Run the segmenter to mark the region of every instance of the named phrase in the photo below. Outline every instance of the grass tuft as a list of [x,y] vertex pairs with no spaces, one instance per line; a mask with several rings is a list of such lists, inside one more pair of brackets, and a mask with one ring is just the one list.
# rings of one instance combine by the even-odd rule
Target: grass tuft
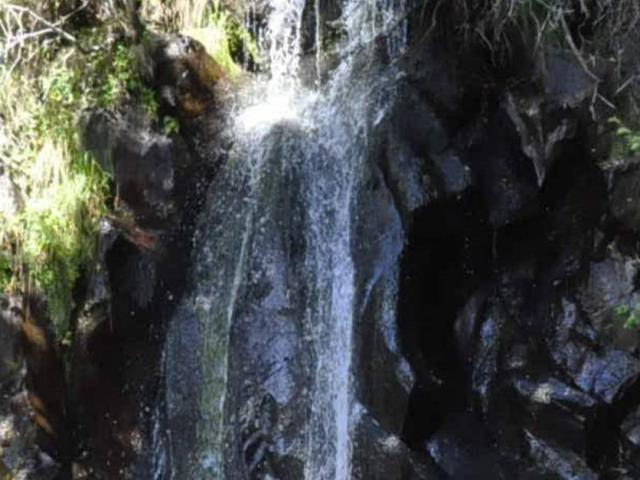
[[[109,177],[81,146],[78,128],[79,117],[88,109],[101,108],[115,112],[126,102],[139,102],[150,117],[157,116],[157,103],[154,92],[144,85],[138,72],[134,47],[122,41],[104,42],[101,32],[90,29],[82,34],[84,40],[99,39],[100,44],[81,49],[74,45],[63,46],[56,43],[41,44],[42,54],[16,57],[18,61],[0,66],[0,168],[16,188],[20,201],[17,213],[0,212],[0,289],[29,293],[36,290],[44,295],[57,338],[62,339],[67,331],[74,306],[73,291],[83,272],[89,268],[94,258],[100,219],[109,211]],[[30,45],[31,51],[38,52],[39,47]]]

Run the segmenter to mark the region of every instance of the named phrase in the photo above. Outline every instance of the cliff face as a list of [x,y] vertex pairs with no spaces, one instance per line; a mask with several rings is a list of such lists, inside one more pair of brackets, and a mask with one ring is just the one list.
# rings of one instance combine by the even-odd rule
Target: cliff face
[[[632,130],[615,130],[634,121],[637,28],[618,17],[620,6],[596,2],[570,11],[526,12],[555,26],[551,31],[536,31],[531,16],[513,17],[484,3],[457,1],[383,6],[371,12],[357,2],[302,2],[281,13],[283,6],[259,1],[248,14],[240,4],[229,7],[239,15],[247,13],[249,32],[266,26],[268,52],[272,79],[232,85],[199,43],[180,35],[156,37],[147,47],[149,72],[163,113],[177,119],[179,131],[167,132],[149,123],[135,103],[117,115],[92,111],[83,122],[84,146],[112,176],[120,214],[102,220],[96,264],[74,294],[79,304],[72,337],[62,344],[53,337],[35,298],[2,297],[0,332],[0,474],[41,478],[178,478],[543,479],[640,478],[640,355],[639,306],[640,160],[631,154]],[[269,104],[273,79],[288,72],[295,72],[291,98],[281,94]],[[251,100],[228,94],[234,87],[257,97]],[[12,187],[0,174],[0,193]]]
[[637,441],[633,433],[638,397],[638,332],[632,325],[637,295],[637,247],[632,216],[625,208],[634,210],[635,158],[613,160],[605,120],[625,110],[622,102],[616,111],[604,97],[613,92],[607,62],[584,65],[575,51],[555,49],[535,53],[530,44],[518,45],[519,34],[504,37],[513,50],[499,62],[480,46],[462,47],[444,39],[421,43],[421,51],[409,54],[404,105],[401,99],[390,152],[404,151],[417,161],[430,180],[425,202],[407,214],[407,241],[402,255],[398,304],[398,323],[404,351],[416,374],[402,435],[411,447],[427,451],[452,478],[572,478],[632,478],[636,475]]

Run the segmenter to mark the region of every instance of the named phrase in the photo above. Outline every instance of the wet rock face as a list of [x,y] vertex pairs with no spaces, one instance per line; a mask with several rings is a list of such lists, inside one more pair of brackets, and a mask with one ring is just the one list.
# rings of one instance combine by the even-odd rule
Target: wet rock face
[[[178,476],[185,478],[217,477],[234,478],[301,478],[305,459],[298,444],[307,422],[311,388],[309,373],[313,355],[303,313],[307,299],[305,291],[297,288],[303,281],[304,261],[302,179],[295,162],[283,162],[301,155],[301,134],[294,126],[276,125],[264,141],[270,160],[264,162],[265,180],[252,197],[247,178],[228,165],[211,184],[206,209],[196,240],[195,256],[199,259],[192,274],[189,291],[183,300],[168,333],[166,352],[167,358],[166,400],[163,405],[171,435],[164,439],[164,449],[172,455],[172,467]],[[250,228],[254,221],[261,227]]]
[[[114,118],[97,111],[85,120],[84,143],[106,170],[112,172],[117,217],[103,220],[99,235],[97,263],[79,294],[82,301],[72,345],[69,421],[74,426],[73,473],[76,478],[145,478],[152,468],[152,418],[162,374],[161,351],[165,330],[185,286],[195,224],[204,200],[204,193],[221,158],[217,126],[222,122],[214,89],[222,74],[200,45],[182,37],[159,39],[150,53],[155,85],[163,99],[162,107],[180,118],[180,133],[168,136],[160,132],[133,106],[122,115]],[[207,143],[201,140],[204,134],[209,135]]]

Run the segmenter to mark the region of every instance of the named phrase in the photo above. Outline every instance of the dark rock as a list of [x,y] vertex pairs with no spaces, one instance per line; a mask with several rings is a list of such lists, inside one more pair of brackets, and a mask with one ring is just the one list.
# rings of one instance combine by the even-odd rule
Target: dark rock
[[524,397],[529,401],[541,404],[549,404],[554,403],[569,410],[580,410],[587,411],[596,405],[596,401],[590,396],[554,378],[548,378],[544,380],[536,382],[523,378],[516,378],[513,382],[514,387],[518,393]]
[[[579,276],[584,270],[584,265],[591,260],[595,241],[596,228],[606,212],[606,185],[601,172],[587,161],[590,157],[575,144],[564,155],[563,160],[555,165],[547,184],[543,187],[544,209],[548,214],[542,226],[545,237],[538,245],[547,251],[538,255],[551,257],[547,261],[551,270],[548,275],[555,276],[557,282],[575,275]],[[566,182],[570,182],[571,188],[566,188]]]
[[0,384],[3,384],[12,379],[21,369],[23,360],[20,349],[20,346],[21,302],[20,298],[9,295],[0,295]]
[[540,119],[540,105],[541,101],[539,97],[532,97],[521,96],[516,98],[511,93],[507,93],[504,103],[504,108],[520,137],[522,152],[532,160],[539,187],[543,184],[551,158],[544,149],[544,145],[543,134]]
[[501,327],[504,320],[504,315],[499,309],[494,307],[487,312],[484,322],[480,325],[476,342],[477,342],[474,356],[471,380],[471,385],[474,392],[477,396],[482,410],[485,414],[488,410],[490,399],[498,370],[498,356],[501,345],[500,337],[501,335]]
[[468,301],[460,311],[457,316],[454,328],[458,353],[468,373],[472,370],[474,350],[478,323],[481,319],[482,309],[485,306],[486,296],[483,292],[476,292]]
[[219,89],[224,80],[225,75],[223,69],[207,53],[203,45],[191,38],[181,35],[157,37],[150,43],[150,54],[153,65],[153,77],[164,101],[185,119],[195,119],[207,114],[218,107],[219,98]]
[[174,202],[174,192],[176,181],[176,160],[188,156],[186,152],[177,148],[167,137],[142,135],[143,131],[134,131],[125,132],[118,140],[113,150],[112,154],[114,165],[114,177],[118,196],[133,213],[139,225],[149,227],[157,227],[166,224],[175,218],[178,206]]
[[622,390],[634,380],[635,380],[640,372],[640,364],[637,359],[624,352],[615,350],[607,349],[603,355],[599,355],[587,353],[586,358],[583,359],[581,366],[574,379],[578,385],[585,391],[597,395],[605,401],[611,403]]
[[565,448],[582,457],[586,458],[590,428],[590,422],[595,414],[598,404],[597,400],[570,386],[554,378],[547,378],[536,382],[525,378],[515,378],[512,383],[515,389],[522,398],[522,410],[527,413],[517,421],[527,430],[547,440],[553,441],[559,446]]
[[339,21],[342,10],[342,6],[338,0],[321,0],[317,2],[309,1],[304,2],[304,7],[302,11],[302,24],[300,41],[303,54],[301,61],[303,65],[303,82],[307,85],[313,85],[327,80],[331,70],[337,66],[339,53],[336,48],[342,34]]
[[31,480],[51,480],[59,478],[60,466],[47,454],[38,447],[38,434],[36,425],[31,421],[30,417],[33,413],[25,391],[19,386],[9,389],[2,385],[0,393],[0,474],[5,478],[27,478]]
[[94,154],[103,168],[112,173],[116,197],[116,207],[130,214],[138,226],[148,229],[168,229],[180,220],[183,210],[187,206],[186,199],[192,192],[186,191],[188,182],[195,182],[199,180],[190,177],[189,168],[206,176],[183,141],[177,137],[170,138],[155,131],[140,119],[124,117],[111,118],[100,112],[85,118],[84,141],[86,148]]
[[472,180],[470,170],[462,161],[459,155],[454,150],[447,150],[439,154],[432,156],[436,174],[440,182],[441,190],[444,195],[457,195],[462,193],[472,184]]
[[549,54],[545,60],[544,83],[544,91],[547,99],[551,101],[556,109],[567,108],[574,108],[587,99],[591,98],[595,84],[594,79],[587,74],[582,66],[578,64],[575,58],[567,52],[556,51]]
[[520,150],[519,145],[520,141],[517,131],[510,126],[508,114],[503,110],[498,110],[481,131],[469,151],[468,164],[478,182],[479,187],[489,212],[489,219],[492,225],[497,228],[525,219],[535,213],[539,207],[537,192],[537,181],[534,167]]
[[432,459],[425,455],[412,452],[403,443],[399,437],[388,433],[364,411],[360,411],[356,423],[354,435],[354,449],[351,474],[353,479],[364,480],[377,480],[392,479],[405,480],[443,480],[448,477],[435,466]]
[[529,350],[527,345],[518,343],[514,343],[507,351],[504,358],[504,368],[507,370],[516,370],[514,371],[522,370],[529,365],[530,361],[529,356]]
[[[464,86],[466,79],[459,63],[460,59],[444,45],[427,42],[406,58],[408,79],[411,83],[421,94],[424,103],[435,106],[443,112],[442,117],[449,117],[459,115],[464,109],[462,103],[465,96]],[[417,15],[411,21],[418,21]]]
[[505,474],[499,464],[499,455],[493,450],[489,435],[482,424],[470,414],[452,414],[447,419],[442,427],[431,437],[426,446],[428,451],[438,465],[452,478],[464,480],[503,478]]
[[74,336],[70,414],[78,443],[74,467],[77,472],[90,472],[103,478],[135,478],[147,476],[155,459],[150,452],[154,445],[153,430],[158,425],[152,408],[161,386],[161,349],[166,328],[185,286],[194,229],[207,187],[222,157],[218,134],[223,115],[217,98],[222,81],[221,73],[199,44],[180,36],[162,39],[154,37],[149,44],[154,86],[164,95],[160,115],[170,114],[180,117],[180,132],[168,136],[159,132],[159,127],[132,107],[121,115],[111,116],[98,112],[88,115],[84,122],[84,144],[113,175],[116,217],[105,219],[101,225],[96,266],[78,293],[83,303]]
[[640,406],[626,416],[621,425],[621,431],[633,445],[640,448]]
[[[169,443],[177,471],[184,477],[200,476],[203,467],[216,475],[263,475],[284,472],[281,478],[293,480],[309,459],[296,448],[307,424],[313,387],[309,373],[313,368],[313,346],[305,324],[305,302],[308,294],[303,286],[305,244],[301,230],[305,220],[300,168],[304,163],[284,162],[284,158],[304,158],[301,146],[304,138],[295,126],[284,124],[274,127],[266,139],[269,156],[262,165],[264,182],[255,193],[257,198],[250,197],[249,179],[238,175],[233,168],[224,168],[212,184],[201,231],[197,237],[195,254],[199,260],[193,273],[193,288],[179,312],[168,335],[167,360],[184,368],[185,376],[169,374],[167,380],[167,411],[171,435]],[[234,419],[225,437],[214,427],[194,444],[188,443],[200,422],[223,426],[228,419]],[[211,457],[205,445],[220,445],[220,455]],[[259,228],[250,228],[253,219],[260,219]],[[224,396],[228,410],[221,410]],[[235,212],[231,219],[226,212]]]
[[556,475],[563,480],[595,480],[599,478],[598,475],[589,468],[584,460],[575,454],[557,447],[539,438],[526,431],[526,436],[531,456],[536,462],[539,467],[544,469],[550,474]]
[[103,170],[110,175],[114,175],[113,154],[113,149],[116,141],[115,137],[117,133],[116,119],[106,111],[99,110],[85,115],[81,117],[81,125],[83,133],[83,145],[85,149],[91,152],[98,163]]
[[356,396],[370,414],[388,434],[401,435],[409,401],[409,396],[414,384],[414,375],[410,366],[402,354],[393,312],[397,287],[391,271],[382,277],[373,289],[367,306],[362,315],[362,320],[356,326],[355,370],[357,374],[359,388]]
[[394,314],[397,289],[397,260],[402,250],[403,232],[400,216],[386,178],[378,168],[373,168],[369,178],[363,178],[358,201],[363,207],[357,218],[356,235],[361,240],[354,245],[353,252],[356,268],[357,295],[356,302],[358,319],[354,331],[356,342],[354,354],[355,371],[358,379],[357,399],[367,408],[370,414],[388,433],[397,435],[401,433],[408,402],[408,396],[413,384],[413,374],[400,349]]
[[[1,295],[0,300],[0,371],[0,476],[8,478],[27,478],[35,480],[51,480],[61,473],[60,464],[51,458],[66,454],[59,449],[65,441],[60,438],[68,433],[61,430],[60,417],[61,413],[54,402],[59,399],[51,387],[55,388],[61,379],[55,369],[58,358],[46,355],[51,346],[46,341],[46,336],[32,324],[27,326],[23,324],[23,303],[21,298]],[[37,338],[45,342],[36,345],[40,351],[36,352],[28,342]]]
[[636,358],[625,352],[616,350],[609,346],[599,349],[585,341],[591,333],[587,327],[582,327],[584,321],[576,309],[575,304],[564,301],[562,318],[554,339],[551,354],[554,359],[584,392],[598,397],[609,404],[640,374],[640,363]]
[[36,426],[30,421],[29,417],[31,410],[24,387],[26,373],[23,357],[20,350],[20,343],[21,303],[18,298],[2,295],[0,299],[0,449],[0,475],[10,478],[21,474],[25,476],[32,472],[34,468],[33,459],[38,450],[36,443]]
[[358,216],[356,227],[357,238],[361,239],[354,247],[354,260],[358,267],[357,272],[357,283],[362,294],[358,300],[358,310],[364,309],[369,299],[370,292],[381,277],[388,271],[394,267],[403,247],[403,230],[400,215],[395,205],[392,193],[381,170],[374,168],[369,177],[364,179],[359,201],[365,206]]
[[423,171],[424,158],[415,153],[409,144],[401,139],[397,134],[391,133],[385,145],[385,157],[381,166],[388,187],[394,195],[395,204],[400,211],[403,217],[417,208],[427,203],[430,195],[435,195],[435,185],[431,189],[428,183],[428,179]]
[[435,113],[409,89],[405,99],[404,97],[397,103],[395,112],[391,115],[395,119],[394,127],[401,138],[409,144],[417,155],[430,156],[442,153],[449,145],[450,141],[446,131]]
[[[427,108],[425,103],[411,86],[407,86],[407,92],[396,105],[391,115],[391,125],[388,143],[388,163],[386,167],[389,172],[396,170],[404,173],[396,176],[400,185],[409,181],[414,185],[421,183],[424,193],[421,195],[411,194],[411,209],[427,200],[429,195],[442,196],[459,195],[472,184],[473,180],[469,169],[463,160],[463,156],[451,147],[451,139],[442,123],[433,110]],[[421,175],[411,174],[407,176],[405,167],[416,161]],[[420,178],[425,175],[431,177],[432,186],[427,184]],[[418,200],[421,196],[423,201]]]
[[631,352],[635,351],[640,344],[640,333],[637,329],[625,327],[625,316],[618,313],[626,308],[630,314],[634,312],[640,301],[640,297],[636,291],[636,281],[640,264],[636,258],[623,257],[619,252],[611,251],[608,257],[600,261],[591,263],[589,273],[584,286],[580,293],[580,306],[588,316],[602,342],[617,348]]
[[20,315],[22,319],[21,330],[22,350],[27,368],[26,385],[29,401],[34,410],[33,421],[38,425],[38,445],[49,455],[64,464],[70,457],[70,443],[71,433],[67,427],[67,383],[61,349],[50,327],[51,323],[42,298],[32,295],[23,300]]
[[635,232],[640,232],[640,213],[637,207],[637,200],[640,195],[640,165],[636,160],[632,160],[625,166],[612,172],[612,176],[610,184],[609,203],[612,216],[617,221],[625,228]]
[[[520,138],[522,152],[531,160],[535,170],[538,186],[542,186],[549,172],[558,158],[562,155],[564,145],[575,137],[577,130],[577,120],[568,115],[564,105],[558,105],[550,102],[538,92],[531,94],[517,94],[509,92],[503,102],[503,106]],[[545,117],[545,122],[541,121]],[[554,110],[558,109],[559,113]]]

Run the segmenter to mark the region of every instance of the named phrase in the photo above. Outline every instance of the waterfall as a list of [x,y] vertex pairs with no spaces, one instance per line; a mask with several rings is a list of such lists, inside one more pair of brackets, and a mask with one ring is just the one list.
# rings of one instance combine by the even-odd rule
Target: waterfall
[[165,351],[166,391],[157,418],[164,427],[155,440],[155,478],[245,478],[248,473],[263,478],[278,478],[274,471],[294,456],[299,473],[290,476],[310,480],[351,479],[353,410],[357,410],[352,367],[354,323],[359,299],[353,253],[358,191],[368,165],[369,131],[385,116],[395,73],[391,65],[404,45],[403,6],[396,1],[344,0],[338,22],[339,38],[329,54],[336,59],[326,67],[319,47],[315,53],[315,79],[310,81],[301,46],[306,8],[314,9],[316,20],[315,42],[323,43],[320,0],[311,6],[309,0],[269,0],[265,27],[258,34],[268,71],[237,95],[229,133],[234,143],[226,165],[211,186],[209,200],[195,239],[193,284],[171,326]]

